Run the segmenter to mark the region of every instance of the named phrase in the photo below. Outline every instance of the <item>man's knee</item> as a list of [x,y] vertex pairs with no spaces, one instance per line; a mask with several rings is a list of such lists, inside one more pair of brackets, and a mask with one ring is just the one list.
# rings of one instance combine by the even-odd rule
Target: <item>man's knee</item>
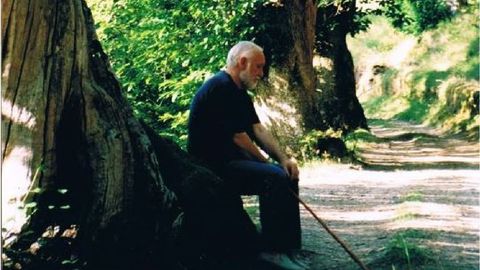
[[274,178],[279,179],[276,181],[280,181],[292,188],[298,188],[298,181],[292,180],[285,170],[281,167],[278,165],[271,165],[276,168],[273,170],[273,174]]
[[277,164],[267,164],[268,170],[271,175],[272,176],[278,178],[282,178],[286,179],[290,177],[288,175],[284,168]]
[[298,188],[298,181],[296,181],[292,180],[282,167],[275,165],[271,164],[272,167],[270,171],[269,176],[263,181],[266,181],[267,185],[267,190],[272,190],[272,189],[289,191],[291,190],[295,192],[297,192]]

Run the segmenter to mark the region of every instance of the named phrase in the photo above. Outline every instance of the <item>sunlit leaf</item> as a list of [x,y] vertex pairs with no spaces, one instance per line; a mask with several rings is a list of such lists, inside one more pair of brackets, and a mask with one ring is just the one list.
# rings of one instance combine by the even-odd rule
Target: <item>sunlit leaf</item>
[[28,209],[31,208],[37,207],[37,203],[35,202],[31,202],[26,204],[25,205],[24,207]]

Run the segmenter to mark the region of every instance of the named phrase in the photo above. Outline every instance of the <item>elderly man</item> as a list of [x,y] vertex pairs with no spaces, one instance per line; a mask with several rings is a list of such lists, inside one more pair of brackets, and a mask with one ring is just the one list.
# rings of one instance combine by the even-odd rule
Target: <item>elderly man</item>
[[[262,246],[261,258],[287,269],[304,269],[304,265],[293,258],[292,251],[301,249],[301,234],[298,202],[291,192],[298,193],[299,170],[295,161],[287,157],[271,134],[260,122],[247,90],[255,88],[263,73],[265,58],[262,47],[248,41],[241,41],[228,52],[226,69],[219,72],[205,82],[199,89],[194,98],[190,108],[188,150],[191,154],[201,160],[211,169],[224,178],[232,189],[240,195],[260,195],[260,211]],[[270,163],[260,148],[279,164]]]

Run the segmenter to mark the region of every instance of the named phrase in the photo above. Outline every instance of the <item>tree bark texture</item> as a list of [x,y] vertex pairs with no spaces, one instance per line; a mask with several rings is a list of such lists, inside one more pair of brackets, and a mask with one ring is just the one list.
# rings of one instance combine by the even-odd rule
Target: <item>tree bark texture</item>
[[[38,198],[40,205],[32,225],[42,229],[50,223],[80,224],[81,243],[88,252],[86,256],[106,267],[114,267],[115,261],[124,268],[135,264],[130,258],[150,258],[152,250],[168,256],[174,228],[180,226],[182,213],[174,193],[166,187],[160,171],[160,164],[149,139],[141,125],[134,117],[96,37],[91,12],[81,0],[14,0],[2,2],[2,181],[4,186],[18,187],[17,200],[24,200],[30,191],[38,187],[45,191]],[[68,189],[66,198],[58,196],[58,189]],[[68,211],[59,209],[59,205],[66,202],[70,205]],[[53,205],[55,210],[50,210],[46,205]]]
[[353,59],[348,49],[346,41],[346,36],[349,32],[352,25],[355,12],[355,1],[345,1],[338,5],[332,4],[320,9],[317,15],[317,23],[316,50],[319,56],[316,56],[315,67],[319,77],[320,105],[322,108],[320,115],[326,125],[322,129],[330,127],[346,131],[350,131],[359,128],[368,128],[363,109],[360,104],[356,95],[354,69]]
[[359,127],[367,128],[366,120],[361,106],[356,96],[353,61],[346,43],[346,35],[352,25],[355,8],[355,1],[344,2],[339,6],[333,4],[325,8],[318,8],[316,1],[300,0],[287,0],[280,4],[263,7],[259,13],[266,15],[270,23],[264,32],[258,36],[257,42],[265,48],[267,63],[268,80],[259,87],[255,102],[260,118],[271,130],[285,148],[290,149],[290,153],[299,153],[301,147],[298,138],[312,130],[326,130],[331,128],[349,131]]
[[[282,6],[273,6],[264,12],[274,14],[273,19],[278,26],[273,26],[258,38],[260,45],[275,47],[279,42],[283,46],[276,52],[270,52],[271,48],[266,48],[267,59],[274,63],[268,63],[268,82],[260,86],[255,101],[261,120],[267,124],[273,133],[284,147],[291,147],[291,152],[299,153],[298,137],[303,135],[307,131],[319,127],[321,121],[319,117],[318,94],[316,90],[316,80],[315,71],[312,65],[314,51],[316,11],[317,13],[316,1],[308,0],[291,0],[282,2]],[[268,54],[281,54],[283,57],[276,57]],[[274,29],[279,27],[281,30]]]

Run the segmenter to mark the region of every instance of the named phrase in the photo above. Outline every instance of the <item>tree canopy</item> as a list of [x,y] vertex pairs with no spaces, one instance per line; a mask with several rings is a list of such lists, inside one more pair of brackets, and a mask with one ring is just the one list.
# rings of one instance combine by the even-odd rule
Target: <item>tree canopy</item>
[[244,18],[250,15],[262,1],[256,0],[226,1],[189,1],[185,0],[177,1],[130,0],[114,2],[111,8],[111,19],[104,25],[100,25],[104,45],[117,75],[127,92],[127,96],[133,105],[138,116],[154,127],[164,135],[171,137],[183,146],[186,141],[185,130],[189,103],[192,96],[205,77],[223,66],[228,49],[240,39],[246,39],[254,31],[254,27],[246,27]]
[[[143,119],[160,133],[173,139],[182,146],[186,143],[186,124],[190,99],[204,79],[221,68],[226,63],[224,59],[229,48],[239,40],[254,40],[264,45],[269,63],[281,62],[286,56],[289,36],[282,27],[286,18],[282,1],[248,0],[228,1],[146,0],[123,0],[111,2],[107,8],[95,11],[108,19],[99,19],[97,24],[101,39],[115,71],[124,88],[137,116]],[[317,8],[322,11],[332,6],[334,11],[317,24],[316,38],[317,50],[321,50],[327,40],[326,36],[336,27],[340,15],[351,11],[353,15],[352,20],[343,25],[351,35],[366,29],[370,23],[368,14],[383,14],[390,18],[393,24],[405,31],[417,32],[434,27],[439,21],[450,18],[453,14],[452,7],[443,0],[429,0],[361,1],[360,5],[351,5],[352,1],[338,0],[316,1]],[[377,3],[377,9],[362,9],[362,3]],[[90,0],[94,7],[100,1]]]

